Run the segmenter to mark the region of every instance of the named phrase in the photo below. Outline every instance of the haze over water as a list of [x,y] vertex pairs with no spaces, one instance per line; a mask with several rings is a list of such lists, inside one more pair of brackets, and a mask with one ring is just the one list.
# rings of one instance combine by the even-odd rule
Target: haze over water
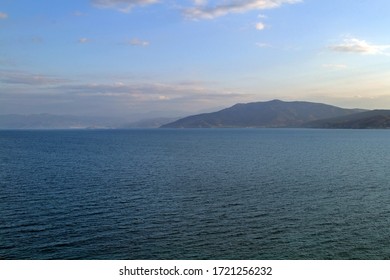
[[0,259],[390,259],[390,221],[389,186],[390,130],[224,129],[194,129],[168,130],[76,131],[0,131]]

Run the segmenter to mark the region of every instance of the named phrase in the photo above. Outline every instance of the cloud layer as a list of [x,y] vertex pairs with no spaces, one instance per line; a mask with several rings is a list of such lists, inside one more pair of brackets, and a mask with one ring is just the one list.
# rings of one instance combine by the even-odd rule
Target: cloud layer
[[234,13],[243,13],[254,10],[259,10],[270,9],[279,7],[284,4],[292,4],[297,3],[302,1],[300,0],[234,0],[223,1],[223,4],[213,6],[203,5],[197,5],[194,7],[186,9],[184,12],[187,17],[193,19],[212,19]]
[[138,6],[142,6],[147,5],[154,4],[159,2],[159,0],[91,0],[92,4],[98,7],[103,8],[109,8],[116,9],[123,12],[129,12],[133,7]]
[[170,111],[176,108],[194,111],[209,107],[228,105],[242,100],[249,96],[209,85],[211,84],[195,81],[182,81],[166,83],[151,81],[123,81],[109,82],[91,83],[87,81],[68,80],[55,76],[24,72],[0,71],[0,111],[11,113],[36,113],[75,114],[82,115],[86,114],[114,116],[144,113],[148,111]]
[[0,82],[6,84],[18,85],[37,86],[44,86],[55,85],[60,84],[68,80],[47,75],[35,74],[19,71],[0,71]]

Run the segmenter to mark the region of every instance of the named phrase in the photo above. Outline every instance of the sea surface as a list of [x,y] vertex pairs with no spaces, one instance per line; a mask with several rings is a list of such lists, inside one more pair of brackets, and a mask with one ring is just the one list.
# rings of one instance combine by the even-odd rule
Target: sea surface
[[390,130],[244,129],[140,129],[136,130],[4,131],[0,131],[0,259],[240,259],[390,259]]

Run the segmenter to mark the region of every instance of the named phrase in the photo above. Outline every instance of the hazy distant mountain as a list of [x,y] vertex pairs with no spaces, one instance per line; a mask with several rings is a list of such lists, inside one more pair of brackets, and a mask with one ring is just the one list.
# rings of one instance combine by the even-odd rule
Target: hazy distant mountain
[[179,119],[175,118],[155,118],[142,120],[130,123],[122,119],[98,117],[87,117],[45,114],[23,115],[10,114],[8,115],[0,115],[0,129],[85,129],[146,128],[155,128],[159,127],[168,128],[181,128],[244,127],[274,128],[291,127],[322,128],[390,128],[390,110],[376,110],[346,109],[320,103],[302,102],[286,102],[278,100],[273,100],[266,102],[259,102],[244,104],[237,104],[231,107],[215,112],[195,115]]
[[121,128],[127,129],[128,128],[157,128],[161,127],[161,126],[175,121],[179,119],[180,118],[154,118],[150,119],[147,119],[134,122],[126,124],[120,127]]
[[236,127],[262,127],[266,128],[287,127],[301,127],[305,123],[318,120],[344,116],[364,111],[360,109],[345,109],[334,106],[318,103],[294,101],[296,102],[286,102],[278,100],[273,100],[266,102],[259,102],[244,104],[237,104],[231,107],[215,112],[190,116],[162,126],[162,128],[187,128]]
[[350,115],[334,118],[316,121],[308,123],[304,126],[312,128],[347,128],[356,129],[375,128],[379,128],[381,129],[386,128],[390,128],[390,110],[371,110],[373,111],[368,111]]
[[0,115],[0,129],[74,129],[97,128],[115,128],[118,124],[119,120],[93,117],[65,116],[67,115],[38,114],[26,115],[8,114],[10,115]]

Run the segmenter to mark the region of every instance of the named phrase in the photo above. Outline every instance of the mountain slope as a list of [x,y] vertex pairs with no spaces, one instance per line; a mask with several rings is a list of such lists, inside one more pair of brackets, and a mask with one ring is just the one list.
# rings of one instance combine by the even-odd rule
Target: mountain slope
[[294,102],[286,102],[278,100],[273,100],[266,102],[259,102],[244,104],[237,104],[229,108],[224,109],[220,111],[211,113],[190,116],[162,126],[162,128],[200,128],[223,127],[300,127],[305,123],[317,120],[343,116],[364,111],[357,109],[345,109],[329,105],[319,103],[303,102],[296,101]]
[[123,129],[140,128],[157,128],[168,123],[170,123],[180,118],[166,118],[162,117],[164,118],[156,118],[140,120],[135,122],[128,123],[121,126],[119,127]]
[[368,111],[350,115],[334,118],[314,121],[309,123],[305,124],[305,127],[312,128],[349,128],[354,129],[377,128],[390,128],[390,110],[371,110],[373,111]]

